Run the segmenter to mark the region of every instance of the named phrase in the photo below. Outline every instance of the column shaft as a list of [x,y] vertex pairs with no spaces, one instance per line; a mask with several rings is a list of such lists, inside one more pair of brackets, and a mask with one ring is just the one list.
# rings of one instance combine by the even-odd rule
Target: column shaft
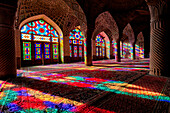
[[168,5],[169,5],[167,1],[161,1],[157,2],[152,2],[152,4],[148,4],[151,16],[151,25],[150,42],[150,73],[151,75],[164,76],[168,76],[170,75],[169,66],[169,57],[170,59],[169,50],[170,48],[169,39],[168,35],[170,34],[169,29],[170,31],[169,26],[170,28],[169,21],[170,21],[169,18],[170,15],[168,9]]
[[94,30],[92,26],[90,25],[88,25],[87,34],[86,43],[87,47],[86,45],[87,49],[87,57],[85,63],[87,66],[91,66],[92,64],[92,42],[91,38],[92,40],[92,35]]
[[120,49],[120,40],[119,39],[116,41],[117,45],[117,50],[115,58],[116,62],[121,62]]
[[137,59],[136,58],[135,45],[135,43],[132,44],[133,48],[133,60]]
[[157,21],[151,22],[151,29],[150,46],[150,70],[151,68],[150,74],[153,75],[162,76],[166,76],[166,75],[168,71],[168,60],[170,57],[168,55],[168,38],[166,35],[167,30],[166,32],[165,26],[164,28],[163,25],[162,27],[163,21],[159,20]]
[[16,77],[16,65],[15,48],[15,44],[14,27],[15,13],[16,9],[15,7],[2,4],[0,4],[0,79],[6,79],[14,77]]

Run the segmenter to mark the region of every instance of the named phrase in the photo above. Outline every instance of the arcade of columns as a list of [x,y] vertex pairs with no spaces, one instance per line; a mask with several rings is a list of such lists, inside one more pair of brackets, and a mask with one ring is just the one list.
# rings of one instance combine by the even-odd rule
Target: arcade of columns
[[[168,14],[169,10],[168,8],[169,2],[170,1],[162,0],[146,0],[147,3],[150,11],[150,30],[151,28],[150,37],[150,73],[151,75],[164,76],[168,76],[170,73],[168,64],[169,60],[169,42],[168,38],[170,34],[169,29],[170,31],[170,15]],[[16,77],[16,67],[15,46],[14,25],[15,15],[17,8],[17,0],[12,0],[14,1],[10,4],[4,3],[0,3],[0,41],[0,77],[1,79],[5,79],[9,78]],[[90,17],[87,16],[87,41],[86,39],[87,45],[87,54],[86,65],[88,66],[92,65],[92,46],[91,37],[92,37],[95,26],[94,25],[91,21],[88,21]],[[120,52],[120,44],[121,34],[119,34],[119,38],[116,41],[118,45],[118,51],[116,57],[116,61],[120,62],[121,61]]]

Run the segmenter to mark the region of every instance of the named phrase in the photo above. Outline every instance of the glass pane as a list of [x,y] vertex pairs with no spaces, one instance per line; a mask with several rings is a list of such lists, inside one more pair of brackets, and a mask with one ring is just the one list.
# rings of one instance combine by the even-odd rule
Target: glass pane
[[77,46],[74,46],[74,57],[77,57]]
[[58,44],[53,44],[53,59],[58,59]]
[[49,43],[45,43],[44,46],[44,51],[45,59],[50,59],[50,44]]
[[23,60],[31,60],[31,42],[23,42]]
[[79,46],[79,57],[82,57],[82,46]]
[[50,36],[54,37],[58,37],[58,34],[56,30],[52,27],[51,28]]
[[35,60],[41,60],[42,58],[42,52],[41,47],[41,43],[35,43]]
[[25,25],[21,28],[21,33],[22,33],[32,34],[32,26],[31,22]]
[[72,57],[72,46],[70,44],[70,57]]
[[33,35],[33,40],[36,41],[48,42],[52,41],[50,39],[50,37],[44,36]]
[[31,34],[23,34],[23,32],[21,35],[21,39],[24,40],[31,40],[32,38],[31,39]]
[[33,22],[32,21],[33,29],[33,34],[37,35],[50,36],[50,27],[52,27],[43,20],[38,20]]

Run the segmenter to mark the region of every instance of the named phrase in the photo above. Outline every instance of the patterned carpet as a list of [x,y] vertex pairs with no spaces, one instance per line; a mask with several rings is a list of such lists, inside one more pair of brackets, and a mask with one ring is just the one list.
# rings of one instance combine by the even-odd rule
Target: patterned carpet
[[40,66],[25,67],[17,71],[19,77],[5,81],[0,80],[0,113],[67,113],[144,113],[142,112],[149,113],[153,112],[162,113],[168,113],[170,105],[170,78],[152,76],[148,74],[149,68],[149,62],[148,58],[143,60],[135,60],[137,61],[124,60],[120,63],[116,62],[113,60],[93,61],[94,66],[85,66],[83,62],[78,63],[64,64],[60,64]]

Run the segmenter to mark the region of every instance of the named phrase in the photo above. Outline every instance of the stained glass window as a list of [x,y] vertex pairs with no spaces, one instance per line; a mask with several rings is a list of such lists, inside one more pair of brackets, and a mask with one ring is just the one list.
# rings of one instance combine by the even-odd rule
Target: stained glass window
[[122,52],[123,48],[122,47],[122,41],[120,41],[120,56],[123,57]]
[[31,42],[23,42],[23,60],[31,60]]
[[105,43],[104,39],[101,39],[103,38],[99,35],[97,35],[96,38],[96,56],[105,56]]
[[138,59],[140,55],[140,49],[139,45],[136,44],[135,47],[135,53],[137,57]]
[[79,46],[79,57],[82,57],[82,46]]
[[23,34],[23,32],[21,35],[21,39],[24,40],[31,40],[32,38],[31,39],[31,34]]
[[48,42],[52,41],[50,39],[50,37],[44,36],[33,35],[33,40],[36,41]]
[[54,37],[52,38],[52,42],[54,42],[58,43],[58,41],[59,43],[58,38]]
[[137,37],[137,40],[135,45],[136,57],[137,58],[144,58],[144,37],[142,32],[140,32]]
[[45,59],[50,59],[50,44],[49,43],[45,43],[44,46],[44,51]]
[[42,54],[41,45],[42,47],[41,43],[35,43],[35,59],[37,60],[41,60],[42,58]]
[[53,59],[58,59],[58,44],[53,44]]
[[[40,20],[33,21],[26,24],[21,28],[21,39],[23,40],[27,40],[36,42],[36,41],[40,42],[44,42],[45,43],[35,43],[34,47],[35,51],[35,59],[37,60],[42,59],[42,47],[44,44],[44,58],[46,59],[50,59],[51,56],[49,55],[51,54],[50,51],[50,42],[55,43],[56,43],[55,48],[53,45],[53,59],[58,59],[58,48],[59,38],[58,38],[59,36],[56,30],[50,25],[46,22],[44,20],[40,19]],[[37,45],[40,44],[40,47]],[[46,42],[49,42],[49,44],[47,43]]]
[[46,22],[43,20],[39,20],[31,22],[30,22],[22,27],[21,29],[21,33],[25,33],[29,34],[40,35],[47,36],[58,37],[58,34],[56,30]]
[[38,21],[33,21],[32,24],[33,30],[33,34],[37,35],[50,36],[50,25],[48,24],[43,20],[36,20]]
[[69,43],[72,44],[72,40],[69,40]]
[[73,40],[73,44],[77,44],[77,40]]
[[79,45],[82,45],[83,43],[83,41],[79,41]]
[[113,56],[115,56],[115,49],[116,43],[113,39],[112,41],[112,46],[113,52]]
[[82,33],[79,29],[74,29],[71,33],[70,31],[69,37],[70,51],[70,57],[82,57],[83,55],[83,49],[84,45],[83,47],[84,37]]
[[77,46],[74,46],[74,57],[77,57]]
[[105,56],[105,48],[103,48],[103,56]]
[[21,33],[33,34],[31,33],[33,33],[32,30],[32,22],[31,22],[29,23],[28,23],[21,28]]
[[96,47],[96,56],[99,56],[98,51],[98,47]]
[[127,43],[123,43],[123,58],[127,57],[126,56],[126,52],[128,51],[128,47]]
[[56,30],[52,27],[51,28],[51,32],[50,33],[52,37],[58,37],[58,34]]
[[72,57],[72,46],[70,44],[70,57]]
[[115,58],[117,61],[118,57],[118,46],[117,42],[114,43],[115,51]]
[[141,43],[142,42],[137,42],[137,44],[135,44],[135,53],[137,58],[144,58],[144,51],[143,46],[143,42]]
[[129,43],[128,46],[128,51],[129,49],[128,53],[129,51],[128,55],[129,53],[129,59],[132,59],[133,57],[133,48],[132,44]]
[[100,48],[100,56],[102,56],[102,48]]
[[141,43],[140,44],[140,58],[144,58],[144,46],[143,42]]

